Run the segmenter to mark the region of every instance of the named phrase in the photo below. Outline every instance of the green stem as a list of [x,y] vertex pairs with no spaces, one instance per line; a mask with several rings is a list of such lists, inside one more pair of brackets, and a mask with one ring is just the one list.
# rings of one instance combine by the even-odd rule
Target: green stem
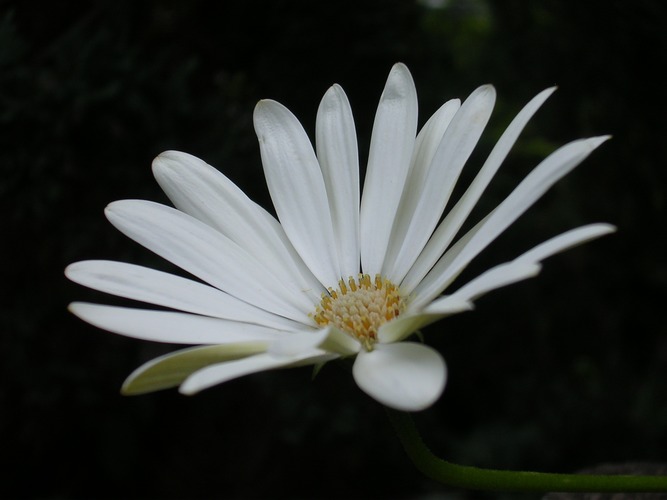
[[667,492],[667,476],[601,475],[544,473],[521,471],[508,471],[479,468],[454,464],[436,457],[424,444],[409,414],[387,409],[388,415],[406,452],[417,468],[430,478],[456,488],[491,491],[533,492]]

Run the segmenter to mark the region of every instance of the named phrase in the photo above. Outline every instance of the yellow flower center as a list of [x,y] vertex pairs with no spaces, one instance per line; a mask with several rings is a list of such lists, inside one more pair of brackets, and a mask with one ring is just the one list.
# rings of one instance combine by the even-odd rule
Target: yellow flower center
[[377,339],[377,333],[381,325],[397,317],[405,308],[405,302],[400,295],[398,287],[388,280],[376,275],[373,282],[368,274],[360,274],[356,280],[350,276],[347,282],[341,279],[336,290],[329,288],[327,293],[322,295],[322,299],[312,317],[318,325],[323,326],[331,324],[357,338],[369,352]]

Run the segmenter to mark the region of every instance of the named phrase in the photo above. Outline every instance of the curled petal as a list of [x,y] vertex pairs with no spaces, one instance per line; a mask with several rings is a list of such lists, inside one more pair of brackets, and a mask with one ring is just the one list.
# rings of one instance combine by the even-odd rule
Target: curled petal
[[199,346],[180,350],[154,359],[137,368],[126,380],[123,385],[121,391],[125,395],[138,395],[178,386],[192,373],[212,364],[238,359],[257,354],[266,350],[268,343],[264,342],[247,342],[234,344],[206,346]]
[[376,344],[373,350],[360,352],[353,366],[353,375],[360,388],[370,396],[386,406],[403,411],[418,411],[428,408],[438,399],[444,390],[446,379],[446,366],[443,358],[436,350],[422,344],[403,342],[394,344]]

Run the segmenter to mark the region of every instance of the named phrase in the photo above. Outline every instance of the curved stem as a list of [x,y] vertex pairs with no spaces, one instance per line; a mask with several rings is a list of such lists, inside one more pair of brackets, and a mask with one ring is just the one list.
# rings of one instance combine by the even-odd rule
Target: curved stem
[[443,460],[434,455],[423,442],[409,414],[387,409],[387,413],[407,454],[418,469],[430,478],[456,488],[491,491],[536,492],[644,492],[667,491],[667,476],[601,475],[548,473],[521,471],[508,471],[479,468],[454,464]]

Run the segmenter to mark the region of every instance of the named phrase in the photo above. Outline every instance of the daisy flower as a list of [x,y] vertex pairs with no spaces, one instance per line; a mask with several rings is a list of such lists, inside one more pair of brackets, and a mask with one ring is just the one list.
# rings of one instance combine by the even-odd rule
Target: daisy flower
[[449,291],[452,284],[467,265],[546,191],[608,138],[598,137],[573,141],[550,154],[492,211],[457,238],[460,229],[530,118],[555,89],[548,89],[535,96],[511,122],[457,203],[450,203],[454,185],[488,121],[495,101],[495,89],[488,84],[475,90],[463,103],[454,98],[441,106],[417,134],[417,95],[407,66],[397,63],[389,74],[374,120],[364,185],[361,194],[355,125],[348,100],[341,87],[335,84],[325,94],[317,112],[315,149],[296,117],[282,105],[269,99],[259,102],[253,114],[265,176],[278,220],[250,199],[224,175],[201,160],[183,152],[165,151],[153,161],[153,174],[176,208],[144,200],[124,200],[111,203],[104,212],[111,223],[127,236],[191,274],[194,280],[122,262],[93,260],[74,263],[65,270],[68,278],[89,288],[161,307],[157,310],[74,302],[69,308],[76,316],[102,329],[143,340],[191,345],[146,363],[131,374],[122,388],[125,394],[138,394],[177,386],[188,395],[234,378],[264,370],[305,365],[320,365],[338,358],[353,358],[353,377],[360,388],[381,403],[404,412],[426,409],[440,397],[446,382],[446,365],[440,353],[423,343],[407,339],[422,327],[453,314],[472,309],[474,300],[489,291],[537,275],[542,260],[556,253],[615,230],[608,224],[586,225],[557,236]]

